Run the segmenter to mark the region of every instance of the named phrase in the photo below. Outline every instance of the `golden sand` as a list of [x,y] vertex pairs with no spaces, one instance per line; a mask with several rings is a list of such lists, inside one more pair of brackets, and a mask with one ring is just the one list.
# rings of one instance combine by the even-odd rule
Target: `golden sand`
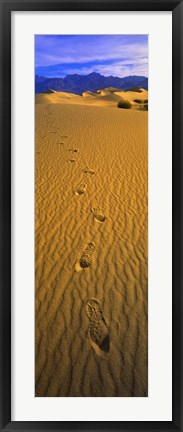
[[133,109],[128,110],[117,108],[117,102],[122,98],[130,101],[148,98],[146,90],[141,93],[112,91],[105,89],[97,93],[86,92],[83,97],[62,92],[36,95],[36,144],[35,151],[36,173],[35,191],[36,205],[36,264],[36,396],[147,396],[147,325],[148,311],[147,298],[148,294],[147,251],[147,180],[148,144],[147,140],[148,114],[133,102]]

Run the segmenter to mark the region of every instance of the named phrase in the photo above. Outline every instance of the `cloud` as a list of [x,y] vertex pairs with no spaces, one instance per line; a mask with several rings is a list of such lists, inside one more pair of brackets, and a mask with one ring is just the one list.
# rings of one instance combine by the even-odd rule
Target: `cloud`
[[130,73],[147,75],[148,51],[148,35],[91,35],[74,36],[62,35],[58,36],[50,35],[37,35],[35,38],[35,55],[36,73],[40,75],[51,76],[65,76],[72,73],[87,74],[94,71],[105,75],[124,76]]

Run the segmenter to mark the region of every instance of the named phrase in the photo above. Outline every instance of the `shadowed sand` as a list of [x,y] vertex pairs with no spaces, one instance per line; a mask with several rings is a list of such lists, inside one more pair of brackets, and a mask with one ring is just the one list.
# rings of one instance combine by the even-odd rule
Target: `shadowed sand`
[[129,100],[140,99],[148,99],[147,90],[140,93],[113,91],[104,89],[97,93],[86,92],[82,97],[65,93],[40,94],[36,96],[36,139],[35,158],[36,174],[35,191],[36,219],[35,223],[36,235],[36,328],[36,396],[109,396],[142,397],[148,395],[147,376],[147,307],[148,284],[147,261],[147,139],[148,113],[140,110],[135,101],[131,110],[117,109],[117,103],[121,98]]

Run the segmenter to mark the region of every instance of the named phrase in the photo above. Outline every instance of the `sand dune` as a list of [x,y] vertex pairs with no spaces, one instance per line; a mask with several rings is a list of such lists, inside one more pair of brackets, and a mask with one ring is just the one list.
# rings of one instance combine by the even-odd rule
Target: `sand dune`
[[132,103],[136,104],[135,103],[134,101],[135,99],[142,100],[148,100],[148,91],[143,89],[141,89],[141,93],[136,92],[132,91],[122,92],[116,91],[115,94],[124,99],[126,99]]
[[70,103],[70,99],[72,99],[74,101],[80,100],[82,98],[79,96],[71,93],[65,92],[56,92],[54,93],[45,93],[37,94],[36,97],[36,104],[48,104],[53,103],[51,104],[67,103],[68,100]]
[[91,98],[95,97],[93,98],[100,97],[100,94],[96,92],[86,91],[87,92],[83,92],[82,95],[85,99],[86,96],[88,98],[93,97]]
[[[36,179],[35,186],[36,218],[35,222],[36,236],[36,258],[35,263],[36,279],[36,396],[127,396],[143,397],[148,395],[147,376],[147,325],[148,313],[147,298],[148,294],[147,251],[147,127],[148,113],[134,109],[124,110],[116,107],[116,97],[131,99],[130,92],[106,93],[101,95],[78,96],[60,93],[36,95],[36,140],[35,153]],[[147,92],[132,94],[134,98],[146,99]],[[105,106],[95,106],[98,101]]]
[[36,104],[51,104],[49,103],[58,104],[75,104],[93,106],[112,106],[116,107],[117,103],[121,100],[127,100],[132,103],[132,108],[139,109],[140,105],[134,101],[139,99],[143,101],[148,99],[148,91],[142,89],[141,93],[136,92],[132,91],[123,91],[113,88],[108,88],[106,89],[101,89],[96,92],[92,92],[88,91],[83,93],[82,95],[78,95],[66,92],[58,92],[54,93],[50,92],[36,95]]

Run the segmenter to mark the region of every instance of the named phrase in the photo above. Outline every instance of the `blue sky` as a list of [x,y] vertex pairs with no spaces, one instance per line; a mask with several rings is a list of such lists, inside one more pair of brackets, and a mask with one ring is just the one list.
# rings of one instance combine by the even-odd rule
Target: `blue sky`
[[71,74],[76,74],[86,75],[93,72],[99,73],[105,76],[111,75],[121,77],[132,75],[137,75],[148,76],[148,35],[35,35],[35,69],[36,74],[48,77],[64,77]]

